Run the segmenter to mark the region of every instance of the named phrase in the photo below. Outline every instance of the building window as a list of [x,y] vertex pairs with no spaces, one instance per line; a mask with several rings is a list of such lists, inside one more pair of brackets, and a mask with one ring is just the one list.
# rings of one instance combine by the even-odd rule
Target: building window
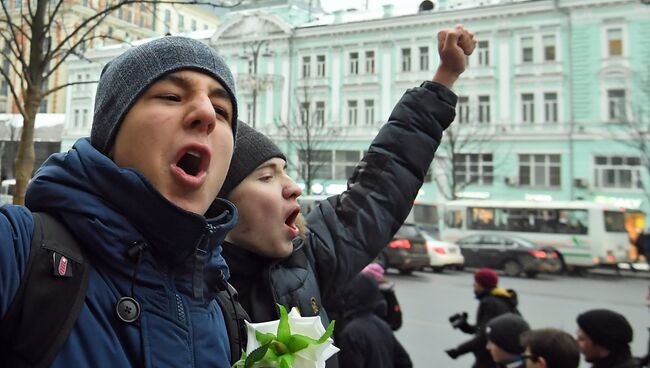
[[[169,9],[165,9],[164,18],[164,31],[165,33],[169,33],[170,32],[171,14],[171,10]],[[112,35],[112,28],[113,27],[109,28],[109,36]]]
[[522,63],[532,63],[534,58],[533,49],[533,37],[528,36],[530,37],[522,37],[521,40]]
[[600,188],[641,189],[643,186],[641,180],[643,168],[642,168],[639,157],[613,156],[594,156],[594,186]]
[[79,126],[80,113],[79,109],[75,109],[74,111],[73,118],[73,126],[74,128],[78,128]]
[[81,124],[83,128],[86,128],[88,125],[88,109],[83,109],[82,116]]
[[48,107],[48,100],[47,98],[43,98],[40,103],[38,113],[47,113]]
[[359,56],[358,52],[353,52],[349,54],[349,71],[351,75],[356,75],[358,74],[359,60]]
[[304,78],[308,78],[310,77],[311,65],[311,57],[309,56],[304,56],[302,59],[302,77]]
[[544,93],[544,116],[545,122],[550,123],[558,123],[558,98],[557,93],[553,92]]
[[404,48],[401,50],[402,64],[402,71],[405,72],[410,72],[411,70],[411,49],[409,48]]
[[252,75],[255,74],[255,67],[254,60],[251,58],[246,59],[247,65],[248,74]]
[[478,122],[481,123],[489,123],[490,121],[490,96],[484,95],[482,96],[478,96],[479,103],[478,108]]
[[192,19],[191,22],[191,29],[192,31],[196,31],[197,29],[197,24],[196,20]]
[[561,177],[560,173],[561,165],[561,158],[559,154],[519,154],[519,183],[521,186],[542,187],[559,187],[561,182]]
[[461,123],[469,123],[470,106],[469,105],[469,97],[465,96],[459,96],[458,99],[457,110],[457,114],[458,122]]
[[624,122],[626,118],[626,112],[625,114],[626,104],[626,97],[625,90],[621,89],[613,89],[607,91],[607,96],[608,100],[607,104],[608,108],[608,117],[610,121],[617,122]]
[[543,45],[544,51],[544,61],[556,61],[556,46],[555,35],[544,35],[542,38]]
[[421,47],[419,48],[420,52],[420,69],[421,71],[425,71],[429,70],[429,47]]
[[304,126],[308,126],[309,124],[309,117],[310,111],[309,113],[310,106],[309,102],[301,102],[300,107],[301,119],[300,124]]
[[487,41],[479,41],[478,44],[478,65],[487,66],[489,66],[489,42]]
[[330,150],[298,150],[299,169],[302,177],[305,178],[308,176],[313,180],[332,180],[332,158],[333,152]]
[[494,171],[492,154],[458,154],[454,156],[455,178],[455,182],[459,184],[467,184],[490,185],[493,183],[493,173]]
[[179,31],[183,31],[185,26],[184,21],[184,15],[180,14],[179,14],[177,19],[178,25],[178,29]]
[[522,108],[522,122],[527,123],[534,123],[535,120],[534,115],[535,106],[534,108],[534,94],[530,93],[521,94]]
[[349,100],[348,103],[348,125],[355,126],[357,125],[357,117],[358,113],[357,108],[357,101],[355,100]]
[[368,125],[373,125],[374,123],[374,111],[375,113],[374,104],[374,100],[365,100],[364,102],[365,116],[365,124]]
[[351,177],[356,167],[361,159],[362,151],[342,150],[334,150],[334,180],[346,180]]
[[317,101],[316,103],[315,112],[316,124],[319,126],[324,126],[325,114],[325,103],[322,101]]
[[325,77],[326,75],[326,60],[325,55],[318,55],[317,58],[317,76],[320,77]]
[[365,54],[365,58],[366,74],[375,74],[375,55],[374,51],[366,51]]
[[608,56],[622,56],[623,52],[622,29],[620,28],[613,28],[607,30],[607,34]]

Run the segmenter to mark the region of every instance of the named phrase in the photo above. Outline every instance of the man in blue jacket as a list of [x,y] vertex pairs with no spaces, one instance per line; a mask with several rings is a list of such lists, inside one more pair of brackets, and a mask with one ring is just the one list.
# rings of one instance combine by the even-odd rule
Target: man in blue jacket
[[320,316],[325,326],[329,319],[325,310],[336,306],[343,287],[379,254],[402,224],[409,212],[442,137],[442,132],[454,120],[456,97],[450,88],[465,68],[466,55],[470,55],[476,44],[472,33],[460,26],[438,33],[438,47],[441,61],[433,80],[407,91],[397,105],[349,179],[347,191],[319,203],[306,217],[306,229],[302,229],[298,201],[301,191],[296,182],[287,175],[285,156],[271,140],[253,129],[242,124],[228,176],[219,196],[230,200],[237,206],[240,216],[237,226],[229,233],[224,244],[224,254],[231,271],[230,281],[237,289],[240,301],[254,323],[279,318],[276,302],[288,308],[297,307],[303,316]]
[[227,267],[220,254],[223,237],[236,221],[235,208],[223,200],[213,205],[215,217],[207,219],[204,214],[221,188],[232,156],[237,118],[237,106],[233,76],[223,60],[208,46],[198,41],[181,37],[164,37],[130,49],[105,66],[98,85],[91,136],[77,141],[70,151],[51,156],[36,173],[26,193],[26,207],[4,206],[0,210],[0,319],[5,316],[20,284],[28,261],[33,227],[32,211],[52,213],[71,232],[84,249],[92,267],[84,304],[67,340],[53,360],[52,367],[229,367],[229,345],[223,315],[203,275],[220,271],[227,274]]

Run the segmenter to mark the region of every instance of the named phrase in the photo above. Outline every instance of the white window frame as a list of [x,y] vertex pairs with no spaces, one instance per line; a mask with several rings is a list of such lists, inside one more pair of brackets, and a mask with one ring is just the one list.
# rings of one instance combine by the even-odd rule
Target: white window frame
[[401,47],[400,49],[401,67],[401,72],[411,72],[412,70],[412,56],[413,56],[411,47]]
[[[316,56],[317,76],[317,77],[321,77],[321,78],[326,76],[326,62],[327,58],[325,54],[321,54]],[[319,59],[323,58],[322,59],[322,60]]]
[[319,126],[324,126],[325,118],[325,102],[323,101],[316,101],[315,104],[315,123]]
[[[535,124],[535,94],[531,92],[521,92],[520,95],[520,111],[521,117],[520,121],[524,124]],[[530,99],[527,98],[530,97]]]
[[[455,155],[455,161],[453,164],[456,169],[456,182],[458,183],[476,185],[492,185],[494,182],[494,153],[460,153]],[[473,177],[476,177],[477,181],[472,181]],[[477,160],[472,161],[473,157]],[[464,177],[461,180],[460,176]],[[487,159],[489,155],[489,161]]]
[[364,106],[365,124],[369,126],[374,125],[375,120],[375,101],[372,99],[365,99],[364,102]]
[[[603,59],[610,59],[623,58],[627,57],[628,53],[628,32],[626,24],[617,23],[615,24],[608,24],[603,26],[602,37],[602,55]],[[621,55],[610,56],[609,51],[609,31],[615,29],[621,29]]]
[[461,124],[470,123],[470,109],[471,105],[469,96],[464,95],[458,96],[457,111],[457,122]]
[[[543,188],[549,187],[556,188],[560,188],[562,185],[562,155],[557,153],[519,153],[517,156],[517,163],[518,181],[519,185],[524,187]],[[528,167],[529,173],[530,183],[526,184],[523,183],[521,173],[524,162],[522,160],[522,156],[529,156],[529,161],[525,163]],[[551,182],[551,168],[557,168],[559,183],[552,185]],[[543,183],[537,185],[537,173],[535,169],[539,167],[543,169],[542,177]],[[536,156],[543,156],[545,162],[536,162]],[[551,162],[551,156],[558,156],[560,162]]]
[[[519,45],[518,49],[519,55],[518,63],[521,64],[530,64],[535,63],[535,39],[534,35],[522,35],[519,39]],[[531,41],[532,59],[528,61],[524,61],[524,40],[530,39]]]
[[[544,123],[550,123],[554,124],[559,123],[560,119],[560,93],[556,91],[543,91],[542,94],[544,114],[543,115],[544,119]],[[555,97],[554,103],[551,102],[554,100],[547,100],[546,96],[554,93]],[[550,113],[548,112],[550,108]],[[550,119],[548,118],[550,114]]]
[[[420,46],[418,47],[419,55],[419,70],[422,71],[427,71],[429,70],[430,60],[430,49],[432,49],[428,46]],[[426,49],[426,53],[421,52]]]
[[[365,62],[365,73],[368,74],[376,74],[376,54],[375,50],[367,50],[364,52]],[[371,55],[373,56],[369,57],[369,53],[373,54]]]
[[347,101],[348,119],[348,125],[351,126],[357,126],[358,122],[358,105],[359,105],[357,100],[349,100]]
[[[477,65],[482,66],[488,66],[490,65],[489,60],[489,56],[490,44],[489,40],[480,40],[477,44]],[[482,42],[483,43],[487,43],[487,47],[481,47]]]
[[[556,34],[555,33],[547,34],[542,34],[541,37],[541,42],[542,58],[543,62],[547,63],[551,63],[559,61],[558,60],[558,41],[557,43],[558,38]],[[547,39],[551,39],[552,37],[553,42],[552,47],[553,45],[554,53],[554,58],[553,60],[549,60],[547,59],[546,50],[547,46],[545,42]]]
[[[595,188],[602,189],[611,189],[637,191],[643,189],[642,179],[644,170],[639,157],[632,155],[595,155],[593,158],[593,184]],[[621,186],[621,176],[624,171],[629,171],[630,179],[630,186]],[[613,171],[615,184],[611,186],[605,184],[605,179],[608,171]],[[625,162],[629,159],[636,159],[640,163],[637,165],[632,165],[628,162]],[[597,164],[597,158],[604,158],[607,162],[604,164]],[[618,163],[614,163],[614,159],[619,159],[623,162]]]
[[[348,63],[348,69],[349,75],[358,75],[359,73],[359,57],[360,53],[357,51],[353,52],[349,52],[348,55],[349,62]],[[352,58],[354,54],[356,54],[356,58]]]
[[303,79],[306,79],[311,77],[311,55],[303,55],[302,58],[302,70],[301,75]]
[[[629,103],[630,93],[626,88],[622,87],[616,87],[613,86],[605,88],[604,94],[604,103],[605,117],[606,121],[613,123],[621,123],[626,122],[627,118],[631,117],[629,109]],[[623,114],[622,119],[619,119],[619,117],[611,117],[611,107],[612,101],[609,96],[611,91],[623,91],[623,104],[622,108]]]
[[[492,109],[491,107],[492,103],[492,99],[490,95],[486,94],[487,95],[477,95],[477,110],[476,119],[477,123],[482,124],[490,124],[492,119],[491,118]],[[481,97],[487,97],[487,104],[481,103]]]

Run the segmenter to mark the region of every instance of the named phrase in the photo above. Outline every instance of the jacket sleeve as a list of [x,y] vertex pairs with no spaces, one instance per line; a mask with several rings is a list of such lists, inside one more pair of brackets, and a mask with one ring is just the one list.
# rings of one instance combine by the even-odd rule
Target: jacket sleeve
[[487,342],[486,338],[483,332],[479,330],[472,338],[461,344],[456,348],[458,355],[463,355],[469,352],[478,351],[476,350],[485,349]]
[[9,308],[19,287],[28,262],[31,242],[31,236],[33,232],[33,218],[30,211],[21,206],[6,205],[0,208],[0,320],[3,319]]
[[309,248],[319,279],[319,284],[325,303],[337,293],[336,287],[344,285],[366,265],[373,260],[388,243],[408,215],[441,140],[443,130],[448,127],[455,117],[456,96],[447,88],[434,82],[424,82],[422,86],[408,90],[394,108],[387,123],[381,128],[364,157],[359,163],[347,183],[347,190],[320,203],[307,215],[307,223],[310,231]]

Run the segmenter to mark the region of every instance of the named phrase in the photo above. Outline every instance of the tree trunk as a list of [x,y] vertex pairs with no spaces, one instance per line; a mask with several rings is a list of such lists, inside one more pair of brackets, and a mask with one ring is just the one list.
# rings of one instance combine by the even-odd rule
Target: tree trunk
[[15,168],[16,182],[14,194],[13,203],[19,205],[24,205],[26,188],[28,183],[31,178],[34,167],[35,156],[34,147],[34,133],[35,119],[41,99],[38,92],[33,90],[27,90],[25,108],[25,113],[19,146],[15,161]]

